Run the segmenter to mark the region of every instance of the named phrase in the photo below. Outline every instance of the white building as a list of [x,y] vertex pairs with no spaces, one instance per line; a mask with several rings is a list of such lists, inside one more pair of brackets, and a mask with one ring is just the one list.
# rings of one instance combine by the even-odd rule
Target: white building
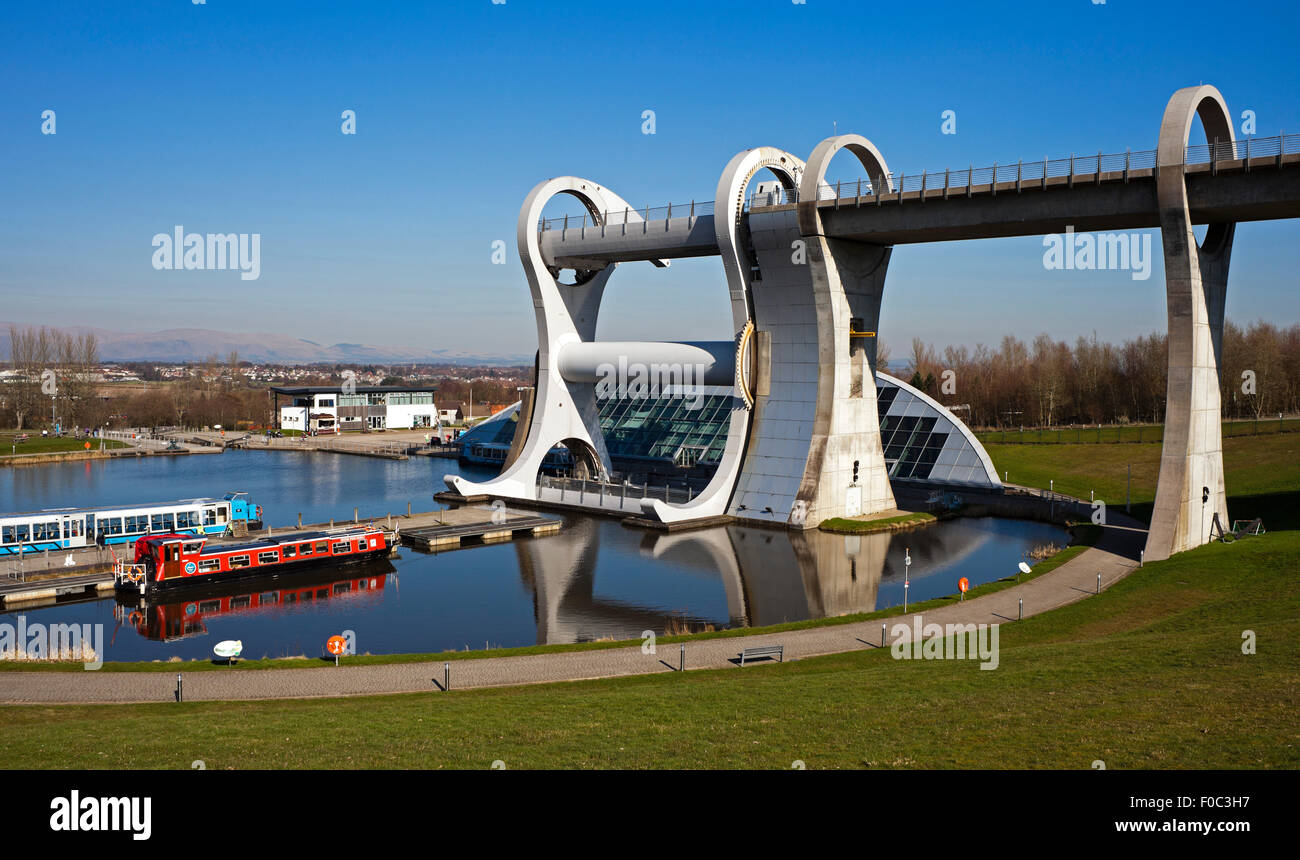
[[[317,386],[313,387],[272,387],[278,429],[330,433],[349,430],[415,429],[436,427],[440,421],[433,391],[386,386],[358,386],[350,393],[344,394],[341,386]],[[281,397],[290,399],[288,405],[280,404]]]

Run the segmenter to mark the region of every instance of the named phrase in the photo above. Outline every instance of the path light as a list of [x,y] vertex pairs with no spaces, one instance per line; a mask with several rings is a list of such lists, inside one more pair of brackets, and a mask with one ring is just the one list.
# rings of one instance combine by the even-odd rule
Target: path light
[[910,556],[910,548],[905,548],[905,595],[904,612],[907,613],[908,601],[908,594],[909,582],[910,566],[912,563]]

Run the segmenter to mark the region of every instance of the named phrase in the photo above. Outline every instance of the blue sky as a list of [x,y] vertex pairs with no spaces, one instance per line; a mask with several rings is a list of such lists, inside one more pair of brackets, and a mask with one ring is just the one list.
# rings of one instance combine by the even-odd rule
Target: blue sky
[[[730,2],[567,2],[466,0],[375,2],[7,2],[0,22],[0,319],[140,331],[177,327],[283,332],[317,341],[398,344],[496,354],[532,354],[536,327],[513,236],[519,207],[533,184],[569,172],[592,178],[639,206],[708,199],[728,158],[753,145],[775,145],[805,157],[834,128],[871,137],[896,172],[1154,147],[1164,103],[1177,87],[1204,82],[1219,86],[1235,115],[1254,110],[1260,137],[1300,127],[1300,74],[1294,41],[1300,12],[1289,2],[1235,17],[1214,3],[1065,0],[996,3]],[[1121,339],[1165,327],[1163,271],[1140,283],[1121,272],[1045,272],[1041,238],[899,247],[891,263],[880,332],[898,358],[915,335],[937,343],[996,343],[1004,333]],[[668,270],[625,264],[610,281],[599,336],[622,339],[711,339],[731,336],[721,264],[712,258],[677,262]],[[1300,320],[1300,221],[1241,225],[1232,258],[1228,313],[1235,320]],[[261,233],[261,278],[245,282],[233,271],[154,271],[152,237],[179,224],[192,231]],[[490,263],[495,238],[509,244],[508,264]],[[41,135],[41,113],[56,110],[57,135]],[[345,108],[357,112],[357,135],[339,132]],[[945,109],[957,114],[957,135],[940,134]],[[643,110],[656,111],[656,134],[642,135]]]

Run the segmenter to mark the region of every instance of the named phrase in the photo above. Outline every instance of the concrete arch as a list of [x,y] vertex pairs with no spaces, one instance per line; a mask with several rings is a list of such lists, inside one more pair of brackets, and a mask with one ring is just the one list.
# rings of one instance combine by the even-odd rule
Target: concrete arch
[[831,161],[840,150],[847,150],[855,156],[866,171],[873,187],[889,193],[893,190],[892,181],[884,157],[871,141],[859,134],[846,134],[828,138],[819,143],[810,156],[798,190],[798,213],[801,232],[806,236],[819,236],[825,233],[817,204],[821,188]]
[[444,477],[449,489],[466,497],[493,494],[518,499],[537,499],[536,478],[547,452],[561,440],[576,440],[592,452],[599,471],[592,477],[607,478],[611,465],[600,429],[593,384],[567,382],[559,372],[558,356],[566,344],[590,341],[594,338],[600,305],[606,283],[618,264],[613,262],[598,271],[583,273],[574,286],[558,282],[558,271],[548,266],[540,248],[538,227],[545,205],[559,193],[578,198],[599,227],[605,212],[624,212],[630,223],[643,220],[623,198],[587,179],[566,175],[541,182],[526,197],[517,222],[517,244],[533,300],[538,332],[537,387],[525,442],[514,461],[493,481],[482,483],[470,482],[455,474]]
[[[795,192],[805,168],[804,162],[792,154],[774,147],[761,147],[740,152],[732,158],[722,172],[715,192],[714,227],[730,297],[738,354],[742,338],[755,320],[751,279],[755,261],[749,250],[750,241],[741,224],[746,192],[755,175],[764,168],[772,171],[788,192]],[[730,416],[727,439],[719,465],[708,485],[689,503],[673,506],[661,500],[647,500],[642,504],[645,515],[660,522],[671,523],[726,515],[740,476],[753,418],[741,375],[748,370],[738,362],[733,405]]]
[[884,156],[867,138],[853,133],[825,138],[813,151],[801,182],[797,208],[799,229],[806,246],[814,303],[819,346],[815,412],[812,425],[812,444],[798,496],[807,509],[811,526],[830,516],[885,510],[895,505],[880,437],[875,378],[880,308],[892,247],[827,238],[818,204],[821,186],[833,157],[845,148],[859,160],[878,190],[892,187]]
[[1189,211],[1185,172],[1185,154],[1193,121],[1199,115],[1208,141],[1226,148],[1226,157],[1235,158],[1235,140],[1232,117],[1222,96],[1216,87],[1204,85],[1180,89],[1171,96],[1161,122],[1155,183],[1165,266],[1168,321],[1168,372],[1165,429],[1157,491],[1145,553],[1146,559],[1157,560],[1207,542],[1216,515],[1222,527],[1229,527],[1223,476],[1220,387],[1223,324],[1228,271],[1235,223],[1211,224],[1203,243],[1197,244]]

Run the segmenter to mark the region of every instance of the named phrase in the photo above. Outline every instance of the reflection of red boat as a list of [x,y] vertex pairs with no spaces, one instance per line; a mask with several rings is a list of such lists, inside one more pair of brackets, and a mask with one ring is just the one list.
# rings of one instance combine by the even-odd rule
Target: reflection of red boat
[[324,564],[337,565],[361,562],[385,556],[391,551],[384,532],[372,526],[359,526],[328,531],[292,532],[237,544],[219,544],[205,548],[207,539],[191,535],[165,534],[142,537],[135,542],[134,562],[119,562],[115,568],[116,588],[148,593],[156,589],[238,579],[243,577],[283,573]]
[[113,608],[115,617],[134,626],[140,635],[150,640],[169,641],[207,633],[205,618],[265,611],[380,593],[394,569],[388,562],[375,562],[353,572],[350,578],[335,578],[325,571],[301,571],[278,577],[259,591],[232,590],[230,586],[222,584],[187,589],[182,600],[171,599],[166,603],[132,599]]

